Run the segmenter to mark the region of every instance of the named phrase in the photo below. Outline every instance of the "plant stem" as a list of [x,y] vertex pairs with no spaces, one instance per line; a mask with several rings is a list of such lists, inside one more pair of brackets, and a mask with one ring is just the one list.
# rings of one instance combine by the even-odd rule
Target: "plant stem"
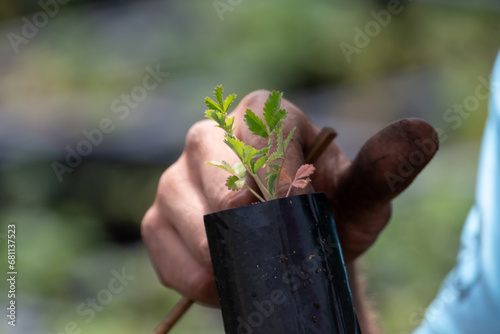
[[[248,173],[256,182],[259,188],[263,194],[268,195],[268,197],[271,197],[265,186],[262,183],[257,175],[253,173],[249,165],[245,164],[243,164]],[[248,185],[245,181],[245,185],[261,202],[265,202],[266,200],[259,195],[252,189]]]
[[[285,158],[286,160],[285,152],[283,152],[283,157],[281,162],[280,167],[277,174],[278,175],[277,178],[275,185],[275,193],[277,198],[279,198],[278,192],[278,188],[280,179],[280,176],[284,166]],[[287,195],[284,197],[288,197],[288,192]]]
[[249,191],[261,201],[261,202],[265,202],[265,199],[264,199],[247,184],[245,182],[245,185]]

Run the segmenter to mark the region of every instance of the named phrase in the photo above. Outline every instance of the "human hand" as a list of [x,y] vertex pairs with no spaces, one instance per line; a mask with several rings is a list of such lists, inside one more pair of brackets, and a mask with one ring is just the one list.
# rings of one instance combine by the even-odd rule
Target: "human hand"
[[[224,132],[206,119],[197,123],[189,130],[184,151],[178,160],[164,172],[160,180],[155,201],[144,217],[142,224],[142,234],[149,251],[152,262],[162,283],[177,290],[187,297],[205,304],[216,306],[218,301],[202,215],[217,211],[247,205],[258,200],[247,190],[231,191],[225,187],[226,172],[203,163],[210,160],[226,161],[232,164],[237,161],[237,157],[223,142]],[[316,170],[310,185],[305,189],[294,189],[291,195],[320,191],[328,193],[345,260],[348,265],[370,247],[389,220],[391,212],[390,201],[404,190],[432,158],[438,147],[437,135],[430,125],[419,119],[407,119],[393,123],[369,139],[353,162],[348,159],[334,141],[315,162]],[[284,123],[284,134],[296,126],[294,137],[288,148],[285,169],[292,175],[304,162],[304,152],[312,143],[321,129],[309,121],[305,114],[284,98],[281,107],[287,110],[288,116]],[[246,109],[250,109],[260,116],[268,92],[258,91],[245,96],[231,116],[235,116],[236,137],[255,147],[264,147],[267,143],[262,142],[262,138],[252,135],[242,120]],[[280,186],[282,194],[286,192],[287,184]],[[255,184],[250,184],[253,189],[258,189]]]

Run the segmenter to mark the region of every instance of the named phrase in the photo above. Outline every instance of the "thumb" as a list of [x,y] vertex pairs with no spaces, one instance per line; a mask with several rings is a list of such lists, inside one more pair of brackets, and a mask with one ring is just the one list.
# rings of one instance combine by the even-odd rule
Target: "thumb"
[[[354,215],[382,207],[390,203],[390,201],[406,189],[434,156],[439,146],[438,136],[433,127],[421,119],[402,119],[391,124],[377,133],[366,142],[340,182],[336,198],[342,202],[343,212],[350,213]],[[349,207],[353,210],[344,210]]]

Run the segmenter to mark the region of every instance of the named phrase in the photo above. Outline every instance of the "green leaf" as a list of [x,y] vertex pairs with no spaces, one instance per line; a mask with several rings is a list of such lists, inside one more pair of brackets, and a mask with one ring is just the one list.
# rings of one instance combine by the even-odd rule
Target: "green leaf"
[[280,165],[278,164],[271,164],[270,167],[274,169],[276,171],[278,171],[280,169]]
[[262,155],[267,155],[269,151],[269,150],[272,146],[272,142],[270,142],[268,146],[265,148],[261,150],[260,149],[259,155],[260,157],[260,153]]
[[267,187],[269,192],[272,197],[275,197],[275,183],[277,179],[278,173],[276,172],[270,172],[272,173],[268,173],[268,182]]
[[211,119],[216,122],[219,126],[220,127],[225,126],[226,122],[226,118],[225,114],[217,110],[210,109],[205,111],[205,117]]
[[223,89],[222,85],[219,85],[215,87],[214,92],[214,96],[216,99],[219,105],[222,109],[222,111],[224,106],[223,99]]
[[249,160],[248,166],[249,164],[250,169],[252,172],[253,173],[254,173],[255,163],[253,160]]
[[278,123],[286,117],[286,110],[280,109],[281,100],[283,93],[275,91],[271,92],[268,97],[265,103],[264,110],[264,117],[267,124],[269,128],[269,133],[272,133],[275,129]]
[[210,109],[218,110],[222,112],[226,111],[219,105],[209,97],[205,97],[205,102],[206,106]]
[[236,176],[232,175],[233,176],[229,176],[226,181],[226,186],[227,186],[229,190],[233,190],[236,191],[242,189],[245,185],[246,181],[244,178],[240,178]]
[[245,177],[247,172],[245,168],[245,167],[242,162],[236,162],[233,167],[235,174],[241,178],[243,178]]
[[283,158],[283,155],[281,155],[277,152],[275,152],[269,156],[268,161],[270,163],[271,163],[275,160],[282,158]]
[[212,161],[208,162],[204,162],[207,164],[213,166],[218,167],[234,175],[238,175],[236,171],[226,162],[225,161],[219,162],[215,161]]
[[240,160],[244,160],[244,158],[243,151],[245,146],[243,142],[233,137],[226,135],[226,137],[224,141],[236,154],[240,159]]
[[227,132],[233,133],[232,132],[233,130],[234,118],[235,117],[231,117],[226,119],[225,124],[224,130]]
[[256,161],[252,168],[253,173],[257,173],[257,172],[267,161],[267,157],[264,156]]
[[251,159],[253,158],[255,154],[259,153],[259,151],[251,146],[249,145],[245,145],[243,151],[243,162],[248,164]]
[[265,180],[272,176],[272,174],[277,174],[277,172],[275,171],[271,171],[273,172],[269,172],[265,174],[264,179]]
[[291,140],[296,129],[296,127],[294,127],[290,132],[287,137],[284,143],[284,152],[286,152],[288,146],[291,141]]
[[264,154],[266,153],[261,152],[263,151],[261,150],[259,151],[252,156],[252,160],[254,158],[259,158],[266,155]]
[[250,131],[254,134],[264,138],[268,138],[269,136],[267,128],[264,123],[262,119],[261,119],[254,113],[249,109],[247,109],[244,118],[245,122],[247,125]]
[[281,109],[276,113],[275,117],[276,117],[278,121],[277,120],[278,124],[281,120],[281,122],[285,120],[287,116],[287,111],[285,109]]
[[230,106],[236,98],[237,95],[235,94],[230,94],[225,98],[223,106],[223,107],[226,113]]
[[276,134],[277,148],[277,152],[282,156],[284,156],[283,143],[283,133],[282,128],[283,128],[281,124],[279,124],[276,128]]

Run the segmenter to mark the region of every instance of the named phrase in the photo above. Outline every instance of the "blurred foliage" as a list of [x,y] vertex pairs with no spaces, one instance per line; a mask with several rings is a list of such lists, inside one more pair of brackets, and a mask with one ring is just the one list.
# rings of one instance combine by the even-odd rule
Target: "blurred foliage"
[[[334,113],[359,123],[375,120],[388,121],[403,115],[422,116],[449,136],[433,163],[394,204],[394,219],[365,258],[369,292],[379,313],[381,323],[387,333],[403,334],[415,328],[443,278],[454,263],[461,227],[473,199],[476,160],[487,108],[486,100],[456,130],[442,117],[448,108],[474,94],[480,75],[488,79],[500,42],[499,12],[491,9],[486,1],[460,6],[421,2],[403,3],[404,9],[347,64],[339,43],[354,43],[355,27],[363,28],[374,19],[370,12],[386,9],[385,1],[365,1],[354,4],[322,0],[312,3],[299,1],[244,1],[220,18],[211,2],[148,1],[144,2],[74,1],[60,8],[60,12],[15,54],[7,39],[0,44],[0,122],[4,125],[1,146],[0,203],[1,234],[8,223],[15,222],[18,227],[19,303],[22,307],[19,333],[44,333],[62,331],[69,321],[75,321],[85,333],[150,332],[179,298],[178,294],[159,285],[140,238],[139,227],[142,216],[153,201],[158,180],[163,170],[176,158],[189,125],[203,116],[203,98],[219,83],[242,96],[252,90],[262,88],[283,90],[286,97],[312,96],[319,91],[351,91],[351,102]],[[110,103],[142,81],[146,67],[158,64],[171,75],[106,139],[104,144],[59,184],[50,166],[53,160],[64,161],[65,145],[73,145],[82,138],[81,130],[93,128],[101,118],[111,116]],[[427,99],[406,113],[374,112],[371,105],[401,105],[398,92],[380,84],[390,77],[423,75],[432,89]],[[76,311],[79,305],[106,288],[114,270],[124,268],[136,278],[89,324]],[[221,320],[218,311],[196,306],[172,333],[222,333]],[[21,16],[31,17],[39,8],[36,1],[1,2],[2,34],[21,31]],[[145,159],[142,154],[149,151],[159,159]],[[416,93],[423,89],[417,85],[409,88]],[[6,255],[2,242],[0,257]],[[355,126],[346,133],[359,131]]]

